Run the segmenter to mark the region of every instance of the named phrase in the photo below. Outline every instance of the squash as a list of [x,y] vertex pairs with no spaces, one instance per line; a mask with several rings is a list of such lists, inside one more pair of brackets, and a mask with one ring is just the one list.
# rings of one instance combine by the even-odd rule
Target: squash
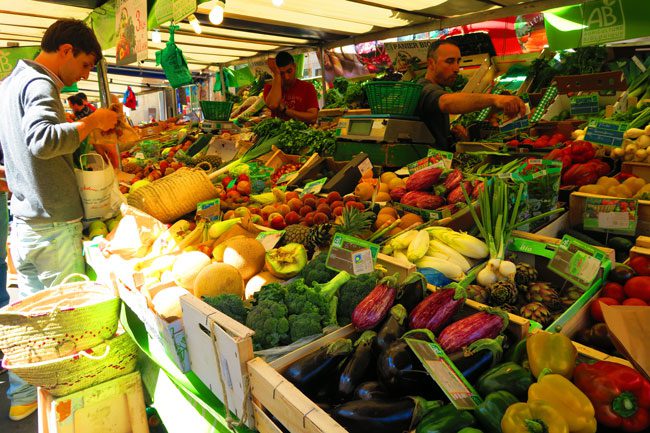
[[592,184],[590,185],[586,185],[582,186],[579,188],[579,192],[589,193],[590,194],[605,195],[609,187],[613,188],[616,186],[596,185]]
[[645,134],[645,130],[636,128],[630,128],[624,132],[623,138],[628,138],[635,139]]
[[180,298],[185,295],[190,293],[189,291],[181,287],[173,286],[158,291],[151,301],[154,308],[158,315],[168,322],[172,322],[182,317],[182,311],[180,303]]
[[623,182],[623,185],[626,185],[632,192],[632,194],[636,194],[642,187],[646,185],[646,181],[642,178],[636,177],[630,177]]
[[193,290],[195,278],[203,268],[210,264],[210,257],[199,251],[192,251],[179,254],[172,268],[172,273],[175,283],[188,290]]
[[244,282],[240,273],[235,267],[224,263],[212,263],[201,270],[194,281],[194,295],[200,299],[205,296],[213,297],[223,294],[234,294],[240,297],[244,297]]

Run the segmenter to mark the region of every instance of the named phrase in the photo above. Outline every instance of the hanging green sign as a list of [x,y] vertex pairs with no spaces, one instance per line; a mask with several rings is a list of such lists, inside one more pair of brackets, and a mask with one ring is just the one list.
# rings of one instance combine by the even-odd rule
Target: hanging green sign
[[650,35],[650,28],[646,23],[647,0],[594,0],[571,6],[563,7],[549,10],[544,12],[545,26],[550,49],[555,50],[602,44],[610,42],[642,37]]
[[7,77],[20,59],[26,59],[33,60],[40,51],[40,46],[27,46],[25,47],[9,47],[0,49],[0,81]]

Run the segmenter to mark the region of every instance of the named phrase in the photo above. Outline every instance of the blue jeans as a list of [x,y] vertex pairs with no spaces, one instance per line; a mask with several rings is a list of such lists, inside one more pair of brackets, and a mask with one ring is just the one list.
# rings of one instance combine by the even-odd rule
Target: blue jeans
[[7,240],[9,219],[7,201],[7,192],[0,192],[0,308],[8,304],[9,302],[9,297],[7,289],[7,264],[6,260],[7,256]]
[[[12,256],[18,275],[19,297],[23,298],[60,283],[67,276],[73,273],[85,273],[85,264],[82,252],[82,223],[63,223],[29,224],[14,218],[11,233],[11,248]],[[13,405],[23,405],[32,403],[36,401],[36,388],[25,382],[9,370],[9,388],[6,394]]]

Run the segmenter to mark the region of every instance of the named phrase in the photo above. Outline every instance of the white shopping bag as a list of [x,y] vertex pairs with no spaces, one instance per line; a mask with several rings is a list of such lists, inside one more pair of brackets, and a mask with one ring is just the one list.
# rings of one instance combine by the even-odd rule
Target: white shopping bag
[[119,188],[113,167],[110,163],[106,163],[102,157],[96,153],[88,153],[80,156],[80,165],[81,169],[75,169],[75,173],[84,209],[84,220],[107,219],[116,215],[123,200],[119,192]]

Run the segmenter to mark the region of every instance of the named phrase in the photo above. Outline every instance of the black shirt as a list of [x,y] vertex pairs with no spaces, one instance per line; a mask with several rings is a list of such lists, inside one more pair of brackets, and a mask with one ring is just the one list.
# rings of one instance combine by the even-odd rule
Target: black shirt
[[439,85],[423,78],[417,82],[424,85],[419,101],[417,113],[425,124],[435,139],[435,147],[446,151],[451,150],[452,143],[450,131],[450,121],[449,114],[441,111],[439,107],[439,98],[444,94],[449,93]]

